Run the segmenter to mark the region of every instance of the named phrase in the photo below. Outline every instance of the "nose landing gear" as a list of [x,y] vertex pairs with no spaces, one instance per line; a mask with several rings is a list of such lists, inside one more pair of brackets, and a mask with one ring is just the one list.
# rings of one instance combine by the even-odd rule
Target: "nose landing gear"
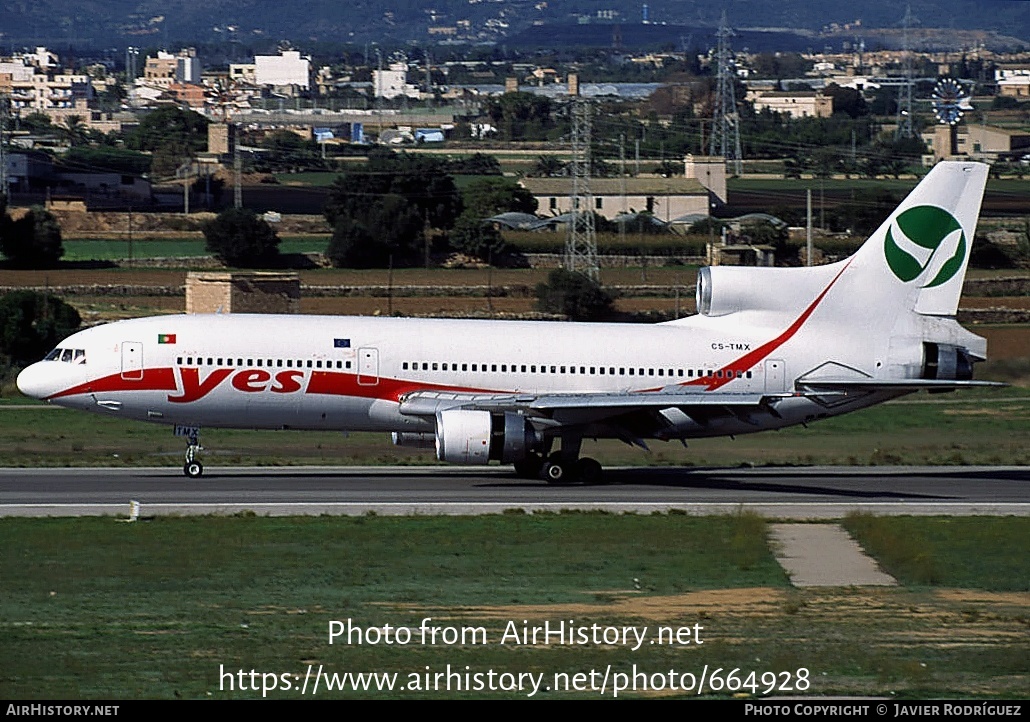
[[180,436],[185,436],[187,440],[187,446],[185,454],[185,462],[183,468],[183,472],[185,476],[192,479],[201,477],[203,473],[203,466],[197,458],[198,453],[204,449],[199,443],[199,427],[185,427],[175,426],[175,435]]

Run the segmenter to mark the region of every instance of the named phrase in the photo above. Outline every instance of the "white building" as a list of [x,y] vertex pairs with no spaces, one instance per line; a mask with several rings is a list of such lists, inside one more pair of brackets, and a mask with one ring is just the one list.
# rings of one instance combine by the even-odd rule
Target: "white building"
[[14,109],[23,109],[29,112],[45,112],[49,110],[75,107],[76,101],[92,99],[94,94],[91,78],[86,74],[63,72],[56,69],[55,55],[38,47],[35,54],[21,54],[6,58],[0,58],[0,96],[8,96]]
[[419,92],[416,86],[407,83],[407,65],[403,62],[390,63],[390,70],[373,70],[373,80],[374,96],[390,99],[403,96],[418,98]]
[[1030,65],[1008,65],[998,67],[995,71],[995,78],[997,83],[999,95],[1021,98],[1030,97]]
[[307,90],[310,86],[311,60],[309,56],[301,57],[300,51],[280,51],[279,56],[255,56],[254,71],[256,84],[278,87],[293,86]]

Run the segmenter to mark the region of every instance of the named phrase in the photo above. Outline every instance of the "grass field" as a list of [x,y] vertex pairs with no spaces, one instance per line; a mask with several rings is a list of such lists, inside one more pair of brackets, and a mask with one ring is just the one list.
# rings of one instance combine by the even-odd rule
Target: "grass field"
[[[1025,697],[1028,681],[1028,588],[996,580],[998,574],[1024,581],[1030,577],[1027,555],[1015,553],[1030,533],[1027,519],[976,519],[943,535],[933,531],[949,520],[882,519],[894,535],[917,532],[941,567],[977,567],[976,560],[1012,557],[1013,567],[980,566],[974,577],[888,589],[793,590],[767,548],[765,521],[750,515],[709,518],[621,515],[595,513],[438,518],[162,518],[125,525],[110,519],[0,519],[0,578],[5,586],[0,602],[0,694],[9,699],[261,697],[262,691],[230,689],[220,671],[229,670],[275,674],[273,698],[300,698],[300,680],[288,675],[292,690],[281,689],[282,674],[303,675],[309,664],[330,673],[361,672],[397,673],[402,684],[447,670],[543,675],[548,682],[537,698],[600,697],[599,691],[567,692],[551,688],[555,673],[628,673],[700,675],[703,667],[728,673],[797,673],[809,683],[805,695],[924,697]],[[691,629],[690,644],[559,644],[516,640],[504,632],[545,623],[630,627],[653,640],[659,627]],[[327,642],[332,620],[361,627],[412,631],[408,644]],[[526,697],[529,692],[374,691],[326,693],[324,684],[318,697]],[[443,644],[444,628],[481,630],[460,643]],[[417,632],[423,624],[440,632],[438,644],[423,644]],[[663,689],[621,696],[695,696]],[[966,542],[972,524],[979,528],[975,547]]]
[[[119,261],[131,258],[139,259],[162,258],[184,258],[209,256],[210,252],[206,250],[204,238],[197,233],[198,237],[166,238],[142,237],[133,241],[131,250],[127,239],[82,238],[64,241],[64,261]],[[302,237],[286,236],[281,239],[279,249],[282,254],[301,253],[320,253],[325,251],[328,240],[328,236],[306,236]]]

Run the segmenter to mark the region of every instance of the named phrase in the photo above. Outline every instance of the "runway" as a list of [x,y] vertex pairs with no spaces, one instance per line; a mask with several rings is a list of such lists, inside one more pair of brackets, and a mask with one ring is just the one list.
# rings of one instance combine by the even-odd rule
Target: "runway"
[[855,510],[884,515],[1030,515],[1030,467],[826,467],[742,469],[661,467],[608,469],[603,486],[551,486],[542,482],[518,479],[508,468],[432,467],[208,467],[202,479],[187,480],[177,468],[0,469],[0,516],[49,516],[126,515],[131,499],[141,503],[141,516],[254,513],[261,515],[460,514],[498,513],[518,509],[528,512],[572,510],[602,510],[619,513],[681,512],[698,515],[752,512],[777,519],[825,519],[841,517]]

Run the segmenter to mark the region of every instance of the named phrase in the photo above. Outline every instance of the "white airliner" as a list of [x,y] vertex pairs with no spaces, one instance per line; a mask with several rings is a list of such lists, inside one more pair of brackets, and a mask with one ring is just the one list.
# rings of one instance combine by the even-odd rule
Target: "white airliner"
[[703,267],[697,283],[697,315],[654,325],[233,314],[164,316],[117,322],[78,332],[17,377],[22,393],[56,404],[112,416],[171,424],[187,441],[185,475],[201,476],[198,433],[201,427],[386,431],[400,444],[434,444],[439,460],[464,464],[513,463],[518,474],[558,483],[600,481],[601,465],[579,455],[583,438],[615,438],[644,447],[647,439],[671,440],[741,434],[805,423],[867,407],[918,390],[947,390],[989,383],[971,380],[973,362],[986,359],[986,341],[957,325],[955,316],[987,176],[988,166],[971,162],[938,163],[853,257],[829,265],[806,268]]

